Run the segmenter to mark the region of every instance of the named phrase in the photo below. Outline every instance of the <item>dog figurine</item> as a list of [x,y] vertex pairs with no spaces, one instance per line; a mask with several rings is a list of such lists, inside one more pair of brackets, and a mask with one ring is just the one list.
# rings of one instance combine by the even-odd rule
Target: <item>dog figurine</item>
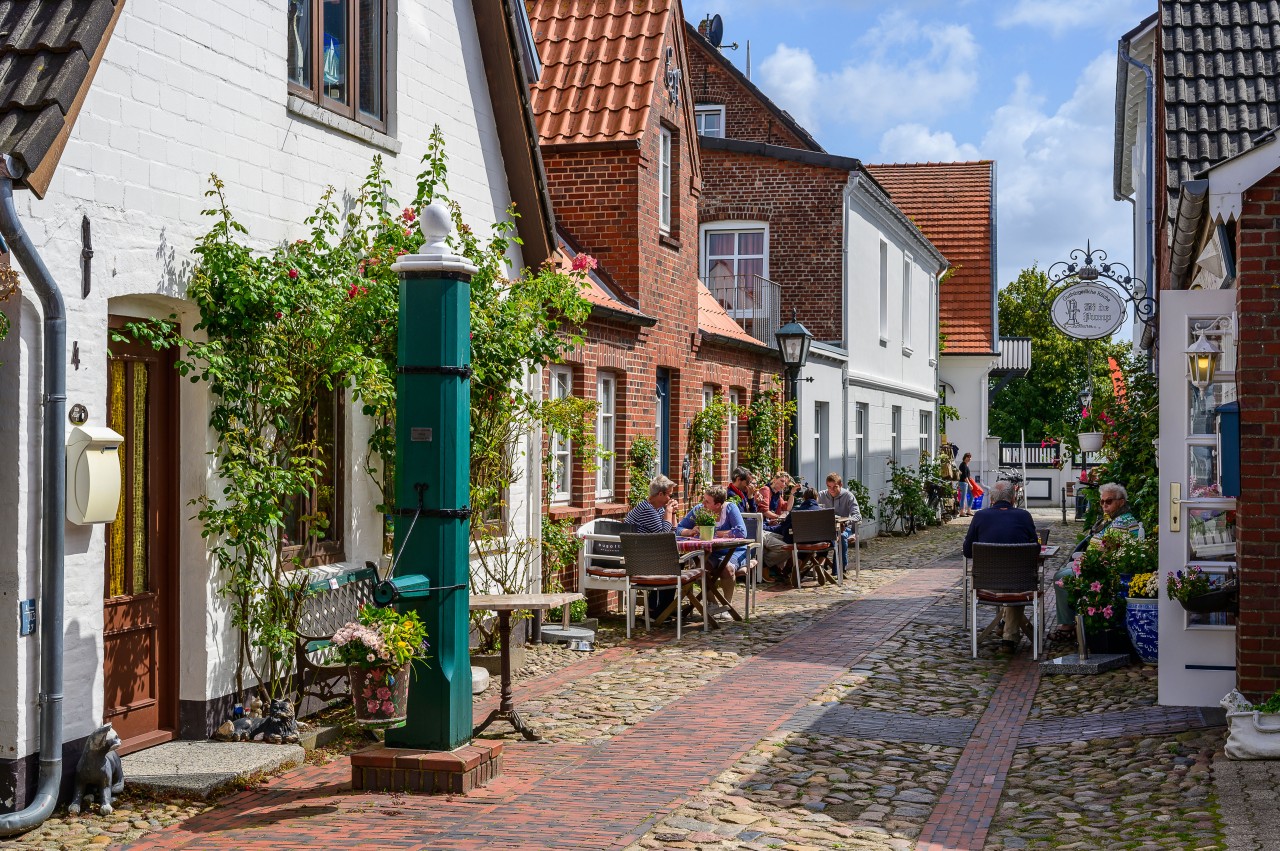
[[264,717],[254,722],[249,738],[251,740],[261,737],[263,742],[276,744],[287,743],[296,743],[300,740],[294,708],[290,700],[284,699],[274,699],[267,705]]
[[121,740],[109,722],[92,733],[80,758],[75,775],[73,799],[68,808],[70,814],[79,814],[83,799],[99,800],[101,814],[106,815],[113,813],[112,796],[121,793],[125,787],[121,759],[116,751],[121,744]]

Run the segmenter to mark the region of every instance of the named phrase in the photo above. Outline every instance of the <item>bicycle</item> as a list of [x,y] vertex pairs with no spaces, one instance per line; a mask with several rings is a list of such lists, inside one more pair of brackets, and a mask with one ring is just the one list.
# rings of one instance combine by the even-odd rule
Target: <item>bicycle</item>
[[1014,496],[1013,503],[1015,507],[1026,509],[1026,498],[1023,475],[1018,471],[1008,468],[1001,468],[998,472],[997,477],[997,481],[1010,481],[1014,486]]

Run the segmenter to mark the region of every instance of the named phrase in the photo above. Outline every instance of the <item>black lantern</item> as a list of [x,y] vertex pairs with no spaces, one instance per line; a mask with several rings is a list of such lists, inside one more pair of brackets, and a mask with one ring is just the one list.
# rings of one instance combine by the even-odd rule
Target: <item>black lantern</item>
[[[797,402],[797,412],[793,421],[793,433],[789,456],[789,467],[793,475],[799,476],[799,432],[798,389],[799,374],[807,362],[813,335],[798,321],[794,308],[792,321],[778,329],[776,336],[780,356],[786,371],[792,401]],[[805,380],[812,381],[811,377]]]

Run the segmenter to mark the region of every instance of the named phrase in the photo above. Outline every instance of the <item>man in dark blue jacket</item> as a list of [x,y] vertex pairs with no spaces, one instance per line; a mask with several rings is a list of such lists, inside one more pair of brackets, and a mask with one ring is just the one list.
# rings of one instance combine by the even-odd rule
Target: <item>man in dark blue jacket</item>
[[[975,513],[963,544],[963,552],[966,558],[972,558],[972,544],[977,543],[1034,543],[1038,541],[1037,530],[1032,515],[1026,510],[1014,507],[1012,503],[1014,484],[1008,481],[998,481],[988,489],[992,505]],[[1016,647],[1020,635],[1021,613],[1017,607],[1003,607],[1002,612],[1004,619],[1004,645],[1011,649]]]

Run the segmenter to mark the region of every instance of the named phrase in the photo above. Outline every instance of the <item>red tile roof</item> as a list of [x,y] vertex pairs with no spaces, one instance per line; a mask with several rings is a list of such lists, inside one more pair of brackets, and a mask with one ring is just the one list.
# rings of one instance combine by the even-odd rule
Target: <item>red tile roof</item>
[[698,303],[698,329],[702,333],[740,342],[753,344],[757,346],[767,345],[748,334],[732,317],[706,286],[699,281],[697,285]]
[[[586,286],[581,290],[581,295],[594,306],[642,320],[653,321],[646,314],[627,303],[616,294],[599,269],[586,273]],[[563,234],[558,234],[557,247],[552,259],[560,269],[567,272],[572,268],[573,260],[579,252],[566,240]]]
[[639,139],[647,126],[655,85],[665,67],[662,46],[675,0],[525,0],[542,66],[542,74],[532,91],[533,107],[542,144],[575,144],[618,142]]
[[893,200],[947,259],[954,271],[942,286],[940,297],[940,325],[946,340],[944,353],[984,353],[994,351],[992,304],[993,292],[994,228],[993,161],[972,162],[866,165],[867,169]]

